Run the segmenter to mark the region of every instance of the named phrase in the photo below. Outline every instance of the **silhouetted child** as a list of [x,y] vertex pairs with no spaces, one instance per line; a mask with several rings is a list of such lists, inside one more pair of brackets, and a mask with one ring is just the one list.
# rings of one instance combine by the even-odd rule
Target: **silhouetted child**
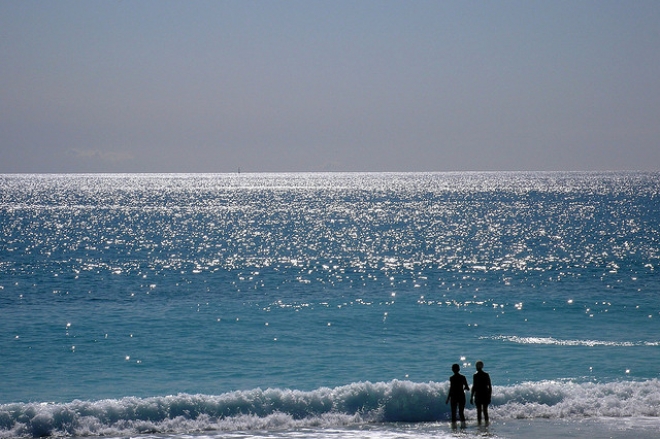
[[491,401],[492,387],[489,374],[483,371],[483,367],[484,365],[482,361],[477,361],[475,364],[477,371],[473,376],[473,383],[470,402],[476,405],[478,423],[481,424],[482,412],[486,425],[489,422],[488,407]]
[[461,423],[465,423],[465,418],[464,411],[466,400],[465,391],[470,390],[466,377],[460,374],[460,366],[457,364],[453,364],[452,367],[454,374],[449,378],[450,382],[450,386],[446,403],[448,403],[451,399],[451,411],[452,423],[457,423],[457,409],[459,418],[460,416]]

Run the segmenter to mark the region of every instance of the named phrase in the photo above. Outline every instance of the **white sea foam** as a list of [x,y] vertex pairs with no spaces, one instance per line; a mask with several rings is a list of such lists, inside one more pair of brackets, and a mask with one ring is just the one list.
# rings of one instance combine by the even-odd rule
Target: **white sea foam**
[[[321,388],[310,392],[280,389],[240,391],[219,395],[179,395],[145,398],[129,397],[115,400],[75,401],[68,403],[17,403],[0,405],[0,438],[50,436],[112,436],[138,434],[191,433],[218,431],[284,430],[306,428],[341,428],[378,422],[408,422],[443,421],[448,418],[448,406],[444,404],[448,383],[416,383],[408,381],[377,382],[361,382],[335,388]],[[521,419],[581,419],[598,417],[617,418],[660,418],[660,380],[650,380],[641,382],[581,383],[558,381],[530,382],[494,388],[491,414],[492,420]],[[467,409],[468,417],[474,417],[474,409]]]
[[499,335],[501,336],[487,337],[481,337],[484,338],[488,338],[522,344],[558,345],[561,346],[587,346],[591,347],[596,346],[621,347],[646,346],[660,346],[660,341],[614,341],[592,340],[567,340],[550,337],[529,337],[511,336]]

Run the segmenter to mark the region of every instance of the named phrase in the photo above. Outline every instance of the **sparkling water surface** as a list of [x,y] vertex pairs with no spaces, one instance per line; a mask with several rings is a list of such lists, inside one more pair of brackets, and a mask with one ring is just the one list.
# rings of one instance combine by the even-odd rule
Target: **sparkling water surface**
[[[454,173],[138,175],[0,175],[0,353],[0,436],[168,434],[178,437],[213,430],[212,437],[240,436],[255,429],[277,435],[309,437],[350,436],[354,430],[377,437],[405,437],[400,422],[433,435],[456,434],[444,424],[449,414],[443,402],[452,363],[459,363],[470,379],[476,359],[483,359],[495,385],[491,430],[468,429],[464,434],[500,437],[524,437],[503,423],[531,419],[542,430],[540,419],[569,420],[571,431],[591,419],[647,420],[655,429],[660,412],[660,277],[660,173]],[[634,429],[619,422],[603,427],[603,434],[626,434]]]

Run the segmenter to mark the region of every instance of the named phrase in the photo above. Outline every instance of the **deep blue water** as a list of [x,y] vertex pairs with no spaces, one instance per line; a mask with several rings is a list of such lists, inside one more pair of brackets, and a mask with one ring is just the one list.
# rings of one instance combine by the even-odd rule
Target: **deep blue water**
[[[444,401],[452,363],[459,363],[470,379],[476,360],[483,359],[495,385],[491,418],[503,425],[507,419],[660,419],[660,173],[607,173],[252,174],[188,175],[0,175],[0,408],[0,437],[51,434],[83,435],[176,434],[205,431],[245,432],[255,429],[284,432],[310,427],[309,437],[328,436],[331,428],[367,428],[381,422],[445,422],[449,413]],[[393,426],[377,436],[406,435]],[[515,433],[501,429],[499,435],[515,438]]]

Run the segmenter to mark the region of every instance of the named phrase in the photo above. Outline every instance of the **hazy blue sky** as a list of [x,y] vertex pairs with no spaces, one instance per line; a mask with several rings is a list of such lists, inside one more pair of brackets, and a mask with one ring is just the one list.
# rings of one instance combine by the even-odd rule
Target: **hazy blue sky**
[[602,170],[623,169],[660,170],[660,0],[431,1],[350,0],[305,1],[64,1],[0,0],[0,172],[229,172],[300,171]]

